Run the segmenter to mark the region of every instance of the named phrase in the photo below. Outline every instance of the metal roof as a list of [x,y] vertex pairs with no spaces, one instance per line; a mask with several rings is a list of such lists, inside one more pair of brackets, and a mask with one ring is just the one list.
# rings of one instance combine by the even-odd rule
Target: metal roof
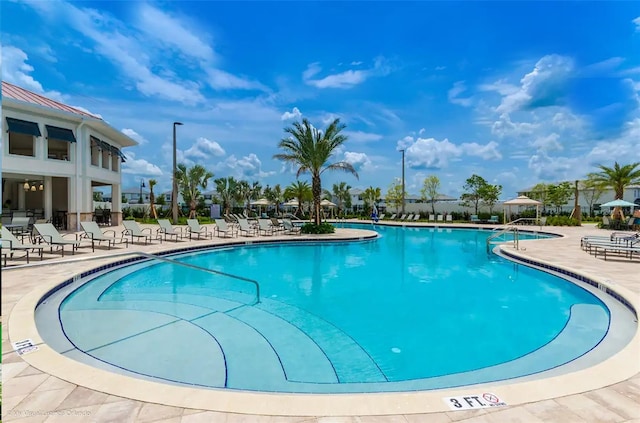
[[78,109],[48,98],[2,80],[2,96],[16,100],[38,105],[79,115],[101,120],[101,117]]

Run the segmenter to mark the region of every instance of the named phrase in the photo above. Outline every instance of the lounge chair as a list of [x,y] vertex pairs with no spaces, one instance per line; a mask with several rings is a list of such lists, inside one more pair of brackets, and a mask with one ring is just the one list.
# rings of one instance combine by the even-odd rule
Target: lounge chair
[[384,220],[386,216],[386,213],[382,213],[379,217],[379,220]]
[[452,215],[451,214],[447,214],[445,220],[449,223],[453,223]]
[[437,216],[437,222],[443,222],[444,220],[444,219],[443,215],[439,214]]
[[238,221],[239,226],[239,230],[240,234],[245,233],[245,236],[251,236],[258,235],[258,227],[249,223],[250,222],[246,219],[242,218]]
[[409,214],[405,219],[406,221],[410,221],[413,220],[414,214]]
[[207,237],[211,239],[213,238],[213,232],[208,231],[208,227],[200,225],[197,219],[187,219],[187,230],[189,234],[189,238],[191,241],[193,234],[197,234],[199,240],[202,235],[206,239]]
[[226,237],[228,233],[232,238],[236,235],[233,226],[229,224],[223,219],[215,219],[216,226],[216,230],[219,238],[220,236],[221,238],[221,232]]
[[301,227],[293,225],[292,221],[288,219],[283,219],[282,221],[284,229],[284,233],[289,234],[301,234]]
[[436,220],[435,216],[434,214],[430,214],[429,217],[429,222],[435,222]]
[[420,218],[420,214],[418,213],[414,215],[413,220],[414,221],[418,221]]
[[76,240],[65,239],[51,223],[44,223],[42,224],[34,224],[34,229],[40,239],[51,247],[51,252],[53,252],[53,246],[57,246],[61,247],[62,256],[64,256],[64,246],[71,246],[73,255],[80,245],[80,242],[75,234]]
[[394,220],[396,218],[397,214],[398,213],[395,213],[391,215],[389,219],[390,220]]
[[164,234],[164,240],[167,240],[167,237],[174,237],[176,242],[180,239],[184,238],[185,234],[182,227],[174,227],[168,219],[158,219],[158,223],[160,227],[157,230],[158,235],[162,237]]
[[268,219],[258,219],[258,225],[259,233],[264,233],[264,235],[272,235],[276,232],[275,231],[271,223]]
[[496,215],[492,215],[489,220],[488,222],[490,223],[497,224],[499,223],[499,217]]
[[480,218],[479,220],[478,215],[471,215],[471,217],[470,219],[471,223],[477,223],[475,224],[481,223]]
[[[124,235],[117,239],[115,230],[108,230],[104,232],[100,229],[96,221],[84,221],[80,223],[84,233],[82,236],[87,238],[91,240],[92,251],[95,251],[95,242],[97,241],[99,245],[101,242],[106,241],[108,245],[108,249],[110,249],[111,245],[115,246],[115,241],[119,239],[121,243],[125,242],[127,248],[128,246],[128,239],[124,238]],[[109,232],[113,232],[113,236],[105,236]]]
[[29,227],[31,218],[27,217],[12,217],[11,223],[8,227],[14,235],[18,235],[22,236],[30,234]]
[[610,229],[611,227],[611,222],[608,216],[603,216],[602,219],[602,228],[606,229]]
[[[24,244],[19,241],[11,231],[4,227],[1,228],[2,243],[2,247],[3,252],[11,256],[14,251],[22,251],[26,253],[26,260],[29,264],[29,250],[38,250],[41,261],[43,257],[43,251],[44,247],[42,245]],[[5,267],[6,265],[6,254],[5,256]]]
[[[124,220],[123,223],[125,230],[122,232],[123,236],[131,236],[131,242],[133,243],[135,238],[143,238],[145,242],[145,245],[149,243],[154,238],[151,228],[147,228],[141,229],[137,222],[133,220]],[[160,242],[162,242],[162,238],[160,236]],[[145,233],[146,230],[149,233]],[[159,237],[155,237],[157,239]]]
[[274,231],[280,231],[280,230],[284,231],[284,227],[277,218],[273,217],[271,217],[270,219],[271,223],[271,227],[272,226]]
[[398,220],[405,220],[407,216],[407,214],[402,214],[401,216],[396,219]]

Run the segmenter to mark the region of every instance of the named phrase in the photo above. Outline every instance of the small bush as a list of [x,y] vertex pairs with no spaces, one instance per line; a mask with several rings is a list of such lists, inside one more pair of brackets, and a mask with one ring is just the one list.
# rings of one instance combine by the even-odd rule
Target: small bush
[[552,226],[579,226],[579,223],[577,219],[574,219],[567,216],[549,216],[547,219],[547,225]]
[[335,232],[335,227],[328,223],[323,223],[319,225],[312,223],[305,223],[301,229],[301,233],[306,234],[329,234]]

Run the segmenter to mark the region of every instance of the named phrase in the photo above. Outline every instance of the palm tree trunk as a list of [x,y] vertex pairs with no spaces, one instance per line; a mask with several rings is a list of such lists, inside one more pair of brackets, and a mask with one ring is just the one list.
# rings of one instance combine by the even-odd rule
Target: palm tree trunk
[[316,225],[320,225],[321,221],[321,214],[320,216],[321,207],[320,205],[322,192],[321,187],[321,180],[319,175],[313,175],[312,180],[312,190],[314,206],[314,221]]

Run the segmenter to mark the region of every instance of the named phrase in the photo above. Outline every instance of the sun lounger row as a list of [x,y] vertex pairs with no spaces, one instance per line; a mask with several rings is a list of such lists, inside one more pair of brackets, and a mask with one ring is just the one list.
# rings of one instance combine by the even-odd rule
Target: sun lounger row
[[608,236],[585,236],[580,240],[581,248],[596,257],[601,256],[606,260],[608,256],[612,256],[625,257],[631,259],[638,257],[640,258],[640,233],[633,234],[625,233],[613,233]]

